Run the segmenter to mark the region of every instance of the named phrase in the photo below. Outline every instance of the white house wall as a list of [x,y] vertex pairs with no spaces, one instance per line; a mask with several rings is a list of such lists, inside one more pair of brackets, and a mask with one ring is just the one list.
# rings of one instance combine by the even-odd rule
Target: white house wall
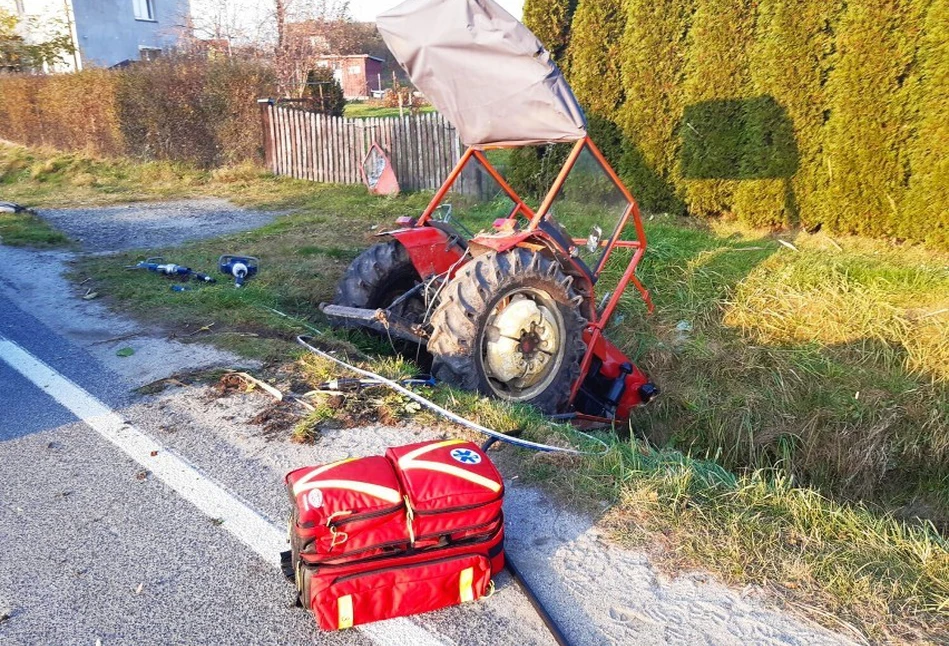
[[[57,36],[69,33],[72,22],[70,11],[71,0],[0,0],[0,8],[21,18],[19,31],[28,43],[40,43]],[[63,62],[55,66],[54,71],[72,71],[78,62],[78,57],[67,56]],[[72,36],[75,40],[75,31]]]
[[[182,31],[189,11],[189,0],[153,0],[154,20],[149,21],[135,19],[132,0],[21,0],[24,19],[32,26],[23,33],[29,41],[36,42],[67,30],[66,25],[72,21],[74,41],[78,47],[80,68],[95,66],[108,67],[127,60],[134,61],[140,60],[142,47],[166,50],[174,45]],[[0,7],[13,13],[18,13],[17,0],[0,0]],[[75,68],[73,57],[67,57],[66,65],[58,66],[56,71],[69,71]],[[67,11],[71,5],[73,15],[67,20]]]

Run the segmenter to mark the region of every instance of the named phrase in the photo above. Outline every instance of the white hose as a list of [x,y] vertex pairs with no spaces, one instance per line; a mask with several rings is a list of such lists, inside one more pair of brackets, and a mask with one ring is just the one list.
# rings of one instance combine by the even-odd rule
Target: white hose
[[548,452],[559,452],[580,455],[603,455],[609,451],[609,445],[601,439],[580,431],[574,430],[577,434],[602,445],[602,451],[587,451],[566,447],[560,447],[519,439],[485,427],[464,418],[448,410],[394,381],[367,370],[359,368],[337,358],[311,345],[307,341],[313,337],[302,335],[297,337],[297,341],[311,352],[327,359],[357,374],[374,379],[440,415],[460,425],[498,440],[526,448]]

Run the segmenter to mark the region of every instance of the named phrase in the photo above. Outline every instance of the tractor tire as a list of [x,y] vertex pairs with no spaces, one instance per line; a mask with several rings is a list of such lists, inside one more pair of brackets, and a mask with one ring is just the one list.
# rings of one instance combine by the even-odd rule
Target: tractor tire
[[[387,308],[399,297],[416,285],[421,279],[404,246],[394,239],[371,246],[353,260],[337,287],[334,304],[358,308]],[[424,298],[420,295],[416,295],[402,303],[394,313],[420,323],[425,311]]]
[[432,332],[428,345],[429,352],[433,357],[432,375],[449,384],[505,400],[532,404],[547,414],[561,412],[568,400],[586,350],[582,335],[587,322],[580,312],[581,296],[572,288],[573,278],[566,275],[556,261],[539,253],[519,248],[502,253],[490,252],[469,261],[446,287],[431,320]]

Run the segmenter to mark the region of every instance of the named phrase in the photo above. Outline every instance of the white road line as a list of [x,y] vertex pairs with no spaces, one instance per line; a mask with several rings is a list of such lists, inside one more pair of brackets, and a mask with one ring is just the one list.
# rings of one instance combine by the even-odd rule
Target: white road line
[[[270,564],[279,568],[279,553],[287,547],[286,530],[263,516],[177,455],[129,423],[92,395],[12,341],[0,336],[0,358],[14,369],[89,426],[124,452],[209,517],[220,521],[220,526],[232,534]],[[379,646],[440,646],[451,643],[433,635],[409,620],[400,618],[357,627]]]

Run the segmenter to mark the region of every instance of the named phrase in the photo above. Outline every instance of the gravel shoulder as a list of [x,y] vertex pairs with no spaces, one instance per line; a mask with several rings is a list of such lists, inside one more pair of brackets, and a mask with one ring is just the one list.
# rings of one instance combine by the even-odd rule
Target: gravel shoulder
[[77,240],[85,251],[106,253],[136,249],[155,249],[178,245],[188,242],[258,228],[273,221],[279,214],[238,208],[226,200],[212,198],[159,202],[146,202],[106,207],[40,210],[38,214],[55,227]]

